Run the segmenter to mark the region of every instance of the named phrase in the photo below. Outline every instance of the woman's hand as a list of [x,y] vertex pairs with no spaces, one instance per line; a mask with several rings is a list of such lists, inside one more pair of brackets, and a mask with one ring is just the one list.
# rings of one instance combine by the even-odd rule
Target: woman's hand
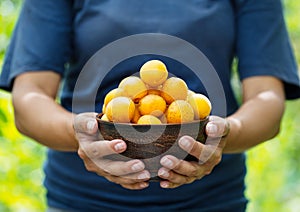
[[189,136],[184,136],[180,138],[179,142],[179,146],[188,153],[199,159],[199,162],[181,160],[171,155],[167,155],[162,158],[160,162],[163,167],[159,169],[158,176],[163,179],[160,183],[161,187],[166,188],[175,188],[184,184],[192,183],[196,180],[200,179],[206,175],[210,174],[214,167],[221,161],[223,149],[225,145],[226,141],[226,136],[229,132],[229,122],[225,119],[215,116],[211,116],[207,125],[206,124],[206,129],[207,139],[205,144],[198,142]]
[[95,113],[83,113],[76,116],[74,120],[74,127],[76,135],[79,145],[78,153],[84,162],[85,166],[88,171],[94,172],[112,182],[119,184],[123,187],[129,189],[142,189],[148,187],[148,182],[147,182],[150,178],[150,173],[146,170],[144,170],[145,166],[143,162],[139,160],[121,161],[113,161],[104,157],[107,156],[124,152],[126,149],[126,143],[121,140],[113,140],[109,141],[101,139],[98,129]]

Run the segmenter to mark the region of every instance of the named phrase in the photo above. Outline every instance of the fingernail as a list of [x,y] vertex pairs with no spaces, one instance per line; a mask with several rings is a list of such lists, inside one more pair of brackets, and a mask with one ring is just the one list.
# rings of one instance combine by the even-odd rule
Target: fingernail
[[138,174],[138,179],[143,180],[141,179],[146,179],[150,178],[150,174],[147,172],[145,172],[143,173],[139,175]]
[[159,176],[168,177],[169,177],[169,173],[166,171],[162,169],[160,169],[158,173]]
[[95,122],[93,121],[88,121],[87,124],[87,130],[92,131],[93,130],[95,126]]
[[163,166],[167,167],[168,168],[172,168],[173,166],[173,162],[169,159],[165,157],[164,157],[161,162]]
[[191,141],[187,139],[183,138],[182,137],[179,141],[180,145],[185,148],[188,149],[191,145]]
[[143,163],[139,163],[141,162],[137,163],[134,163],[136,164],[132,165],[131,169],[133,170],[131,171],[140,171],[144,169],[144,167]]
[[121,142],[119,143],[117,143],[114,147],[115,151],[119,152],[120,151],[125,149],[126,147],[125,143]]
[[140,186],[141,188],[145,188],[148,187],[149,184],[145,182],[141,183]]
[[166,188],[168,188],[169,184],[170,183],[163,181],[165,182],[161,182],[161,187]]
[[214,124],[208,123],[206,127],[208,133],[214,134],[217,133],[217,126]]

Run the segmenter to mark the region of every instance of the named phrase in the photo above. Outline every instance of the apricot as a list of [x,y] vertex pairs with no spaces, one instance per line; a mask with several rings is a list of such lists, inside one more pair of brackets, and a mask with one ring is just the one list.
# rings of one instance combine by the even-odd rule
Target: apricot
[[156,117],[152,115],[144,115],[140,117],[137,123],[138,124],[162,124],[160,120]]
[[135,109],[135,105],[133,101],[130,98],[126,97],[116,97],[109,102],[105,110],[107,116],[109,120],[109,121],[116,122],[125,123],[129,123],[133,118]]
[[146,95],[147,95],[147,89],[145,83],[138,77],[134,76],[130,76],[125,78],[120,82],[120,83],[118,87],[123,89],[126,96],[130,98],[135,102],[139,101],[139,99],[140,99]]
[[183,100],[174,100],[169,106],[166,113],[167,121],[169,123],[181,123],[190,122],[194,120],[194,113],[193,109],[189,103],[187,101]]
[[188,90],[187,97],[187,102],[188,100],[191,96],[195,94],[195,92],[191,90]]
[[186,83],[181,79],[176,77],[172,77],[168,79],[167,79],[163,85],[162,87],[161,96],[166,100],[167,104],[171,104],[174,100],[186,100],[188,93],[188,87]]
[[107,106],[107,105],[112,99],[120,96],[124,96],[124,90],[121,88],[116,88],[112,90],[107,93],[104,99],[104,105]]
[[136,105],[133,118],[132,117],[132,122],[135,123],[137,123],[139,119],[141,116],[141,115],[138,109],[138,106]]
[[164,99],[160,96],[152,94],[149,94],[142,98],[139,102],[138,108],[141,115],[150,115],[150,114],[157,117],[161,116],[165,111],[166,109],[166,103]]
[[168,72],[166,67],[164,63],[159,60],[150,60],[143,65],[140,70],[140,78],[147,84],[152,87],[155,87],[160,85],[164,83],[168,76]]
[[167,124],[167,119],[165,114],[164,114],[159,117],[159,118],[161,122],[161,123],[166,124]]
[[202,94],[197,93],[190,96],[187,101],[192,107],[194,111],[194,119],[203,119],[207,117],[210,113],[212,108],[210,100],[204,95]]
[[109,120],[106,114],[103,114],[101,118],[101,120],[108,121],[109,121]]

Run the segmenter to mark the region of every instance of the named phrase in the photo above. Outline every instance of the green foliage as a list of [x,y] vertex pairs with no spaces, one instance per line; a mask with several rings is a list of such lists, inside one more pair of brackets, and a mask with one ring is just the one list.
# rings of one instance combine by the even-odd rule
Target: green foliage
[[0,64],[1,66],[3,56],[6,48],[9,42],[10,36],[15,24],[15,21],[17,17],[19,6],[19,2],[21,1],[0,0],[0,21],[1,25],[0,32]]
[[286,106],[286,112],[283,121],[281,133],[275,138],[248,151],[248,174],[246,180],[247,188],[247,195],[250,199],[250,203],[248,207],[248,211],[300,211],[300,207],[299,203],[300,197],[300,169],[299,164],[300,142],[300,130],[299,132],[300,116],[299,112],[300,104],[300,100],[293,102],[288,102]]
[[[13,211],[44,211],[46,206],[45,201],[45,191],[42,185],[43,178],[44,176],[41,167],[45,158],[44,154],[45,150],[42,146],[19,134],[14,125],[11,101],[11,96],[7,93],[0,91],[0,162],[1,166],[0,171],[0,212]],[[12,32],[14,27],[19,8],[19,1],[0,0],[0,66],[2,66],[2,60]]]
[[[262,211],[300,211],[300,168],[299,164],[300,142],[300,133],[299,129],[300,123],[300,100],[287,102],[285,115],[283,119],[282,130],[279,136],[265,143],[258,146],[247,152],[248,158],[247,162],[248,166],[248,172],[246,180],[247,189],[246,194],[250,201],[247,211],[251,212]],[[11,102],[11,96],[4,92],[0,92],[0,162],[1,166],[0,171],[0,211],[44,211],[46,206],[45,199],[45,191],[42,185],[44,175],[41,168],[45,157],[45,148],[26,137],[19,134],[14,126]],[[19,9],[20,0],[0,0],[0,66],[11,35]],[[299,20],[300,2],[293,0],[284,0],[285,12],[288,27],[298,63],[300,65],[300,24]],[[236,88],[238,88],[237,80],[234,80]]]
[[284,0],[285,12],[286,20],[289,31],[290,36],[293,43],[293,47],[295,52],[298,63],[299,65],[300,63],[300,21],[299,13],[300,9],[300,5],[299,1],[291,0]]
[[[246,180],[247,190],[246,194],[250,200],[250,203],[248,207],[248,212],[265,211],[288,211],[293,212],[300,211],[300,168],[299,164],[300,158],[300,132],[299,128],[300,124],[300,100],[286,102],[286,111],[283,119],[281,133],[274,139],[258,146],[247,152],[248,158],[247,162],[248,166],[248,172]],[[299,20],[300,2],[292,0],[285,0],[284,2],[286,22],[289,30],[290,36],[298,64],[300,64],[300,24]]]
[[45,157],[44,155],[45,149],[36,143],[18,133],[14,125],[12,110],[11,99],[9,95],[2,92],[1,91],[0,96],[0,160],[1,164],[0,175],[0,211],[43,211],[45,208],[45,198],[44,196],[45,192],[42,186],[42,181],[44,176],[41,168]]

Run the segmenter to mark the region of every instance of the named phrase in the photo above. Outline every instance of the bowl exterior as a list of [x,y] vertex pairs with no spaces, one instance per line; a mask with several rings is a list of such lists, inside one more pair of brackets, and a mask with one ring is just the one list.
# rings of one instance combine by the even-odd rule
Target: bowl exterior
[[109,159],[126,161],[133,159],[140,159],[145,163],[146,169],[150,171],[151,175],[151,181],[156,181],[160,179],[157,176],[158,169],[161,167],[160,160],[164,155],[170,154],[175,156],[180,159],[191,161],[197,161],[196,158],[188,154],[179,147],[178,142],[179,138],[185,135],[189,135],[201,143],[205,143],[206,138],[205,129],[208,119],[188,123],[178,124],[147,125],[145,125],[116,123],[100,120],[102,114],[98,114],[97,119],[99,131],[104,140],[122,139],[127,143],[127,148],[123,153],[109,156]]

